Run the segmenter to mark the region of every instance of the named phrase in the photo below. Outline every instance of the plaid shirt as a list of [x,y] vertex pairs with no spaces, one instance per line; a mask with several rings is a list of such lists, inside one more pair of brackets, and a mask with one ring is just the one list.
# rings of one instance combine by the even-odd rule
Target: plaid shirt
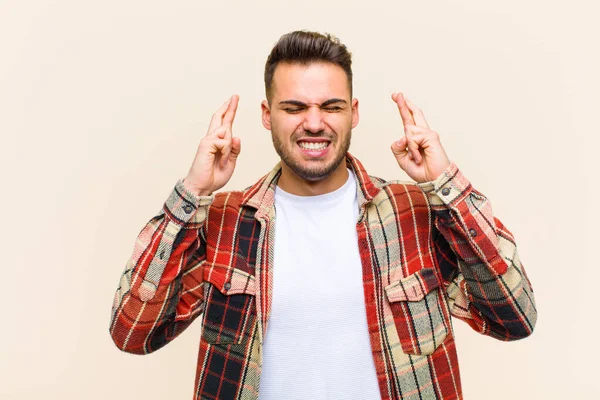
[[[462,393],[451,316],[464,320],[478,332],[505,341],[527,337],[536,323],[536,310],[531,286],[520,261],[512,234],[493,215],[488,199],[474,189],[453,162],[435,181],[417,184],[397,181],[388,182],[368,175],[359,161],[348,153],[346,161],[356,176],[359,214],[356,226],[362,266],[366,312],[372,352],[382,399],[461,399]],[[282,168],[278,165],[249,189],[199,197],[188,191],[180,179],[159,213],[140,232],[131,257],[122,276],[114,300],[110,333],[117,347],[130,353],[145,354],[164,347],[200,315],[203,325],[195,383],[194,399],[258,399],[263,343],[269,320],[272,296],[275,211],[273,193]]]

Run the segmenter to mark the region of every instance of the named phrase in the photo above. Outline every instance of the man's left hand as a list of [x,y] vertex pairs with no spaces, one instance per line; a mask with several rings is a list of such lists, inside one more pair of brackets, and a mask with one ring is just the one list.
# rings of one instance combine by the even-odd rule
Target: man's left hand
[[430,129],[422,111],[418,108],[409,100],[404,98],[403,93],[392,93],[392,99],[397,105],[403,122],[405,135],[399,140],[394,142],[391,146],[392,151],[399,165],[408,175],[412,179],[417,182],[423,182],[432,181],[442,174],[445,169],[450,165],[450,161],[447,156],[441,144],[438,133],[431,130]]

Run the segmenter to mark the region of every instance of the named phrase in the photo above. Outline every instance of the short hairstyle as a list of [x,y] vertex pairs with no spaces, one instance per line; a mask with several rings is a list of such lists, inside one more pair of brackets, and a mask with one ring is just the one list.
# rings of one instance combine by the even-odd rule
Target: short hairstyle
[[348,80],[350,91],[352,94],[352,71],[351,67],[352,61],[352,56],[344,44],[342,44],[338,38],[331,34],[323,34],[316,32],[303,30],[301,31],[294,31],[283,35],[274,46],[267,59],[264,73],[265,89],[268,102],[270,103],[271,99],[271,91],[273,83],[273,79],[276,68],[279,63],[285,63],[307,65],[314,63],[330,63],[340,66],[346,73]]

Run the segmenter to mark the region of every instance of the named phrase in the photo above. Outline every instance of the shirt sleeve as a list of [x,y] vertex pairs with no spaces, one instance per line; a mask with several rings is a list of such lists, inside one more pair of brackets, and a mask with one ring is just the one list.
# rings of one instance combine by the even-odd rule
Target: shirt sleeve
[[203,274],[202,268],[205,257],[205,223],[210,205],[214,199],[214,195],[206,196],[197,196],[184,187],[183,180],[179,180],[158,214],[147,223],[137,237],[132,255],[126,265],[114,298],[110,327],[110,334],[115,344],[123,351],[139,354],[146,354],[161,348],[182,332],[201,312],[204,299]]
[[521,263],[513,235],[493,214],[490,202],[483,194],[474,189],[455,164],[451,164],[436,180],[417,184],[427,194],[434,216],[434,239],[438,263],[444,282],[452,314],[465,321],[478,332],[503,340],[516,340],[530,335],[534,328],[537,318],[537,314],[532,286]]

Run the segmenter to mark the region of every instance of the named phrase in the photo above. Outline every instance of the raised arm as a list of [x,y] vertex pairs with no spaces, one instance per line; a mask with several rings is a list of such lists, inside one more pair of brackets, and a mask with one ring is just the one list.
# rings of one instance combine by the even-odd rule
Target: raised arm
[[131,257],[121,277],[112,308],[110,334],[117,347],[124,351],[139,354],[146,354],[161,348],[178,335],[201,313],[204,293],[202,268],[205,257],[205,223],[209,207],[214,197],[212,193],[225,185],[232,176],[241,147],[240,140],[232,135],[232,126],[237,108],[238,96],[232,96],[213,116],[207,134],[201,141],[189,172],[185,179],[178,181],[159,213],[146,224],[139,234]]
[[528,336],[533,331],[537,317],[533,291],[519,258],[515,241],[510,231],[493,215],[490,202],[483,194],[475,190],[454,163],[450,162],[440,142],[439,135],[430,129],[421,110],[400,94],[393,93],[392,98],[397,105],[404,125],[405,136],[392,144],[391,148],[400,167],[427,193],[434,216],[434,223],[437,229],[434,238],[438,262],[445,284],[452,314],[466,321],[479,332],[503,340],[514,340]]

